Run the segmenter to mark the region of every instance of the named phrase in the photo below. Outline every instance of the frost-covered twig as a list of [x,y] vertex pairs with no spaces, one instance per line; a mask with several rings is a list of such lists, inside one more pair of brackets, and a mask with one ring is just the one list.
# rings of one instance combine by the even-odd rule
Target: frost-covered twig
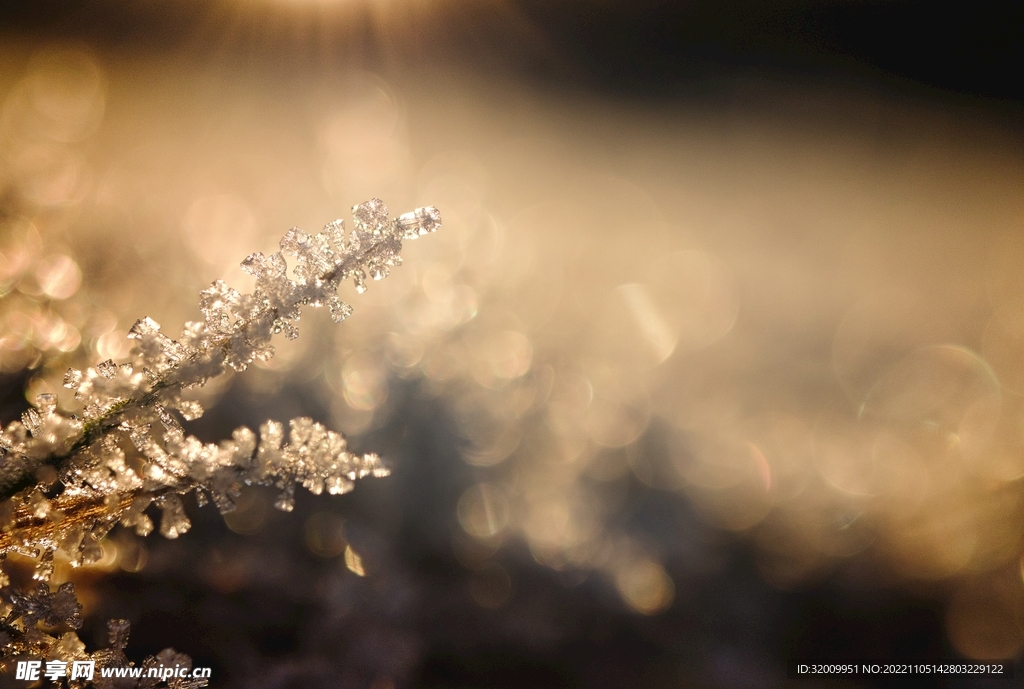
[[[213,446],[185,434],[174,412],[189,421],[203,414],[198,402],[183,399],[183,392],[231,369],[242,371],[254,360],[273,357],[272,336],[283,332],[288,339],[295,338],[302,306],[328,306],[335,321],[342,321],[353,311],[335,293],[341,280],[352,278],[359,293],[366,289],[366,278],[381,279],[400,261],[401,242],[437,230],[441,216],[434,207],[421,208],[390,221],[385,205],[377,198],[353,208],[354,228],[347,236],[341,220],[329,224],[314,236],[293,228],[280,240],[281,251],[268,256],[254,252],[242,262],[243,269],[257,279],[254,292],[242,295],[219,280],[200,294],[204,322],[187,322],[178,341],[167,337],[149,317],[136,322],[127,336],[136,341],[129,362],[117,364],[109,360],[85,371],[69,370],[63,382],[83,405],[81,418],[58,411],[56,395],[40,394],[35,407],[0,432],[0,554],[13,551],[40,557],[37,579],[48,580],[55,550],[64,550],[75,565],[99,557],[98,541],[119,521],[145,534],[154,526],[143,510],[153,503],[162,509],[161,533],[174,538],[189,527],[179,496],[194,490],[202,503],[207,492],[222,511],[229,511],[242,484],[275,485],[283,491],[276,506],[290,510],[295,481],[314,492],[345,493],[357,477],[387,474],[376,455],[355,456],[347,451],[344,437],[304,418],[292,419],[287,444],[282,423],[266,422],[257,434],[246,428],[237,429],[231,439]],[[291,279],[284,255],[295,257]],[[132,461],[124,452],[133,448],[138,458]]]
[[[174,689],[200,689],[208,685],[208,679],[189,677],[192,661],[188,655],[167,648],[143,661],[137,678],[122,670],[115,679],[104,677],[103,668],[127,669],[136,667],[124,654],[131,625],[124,619],[109,620],[107,626],[109,647],[89,653],[74,631],[57,632],[58,637],[39,628],[40,623],[48,627],[80,628],[82,607],[75,596],[75,586],[68,581],[52,593],[46,584],[39,584],[32,592],[22,593],[8,586],[0,587],[0,601],[11,610],[0,622],[0,658],[47,658],[47,672],[55,661],[59,665],[53,686],[65,686],[77,689],[90,686],[100,689],[150,689],[162,685]],[[68,679],[67,664],[92,661],[92,678]],[[164,678],[162,673],[149,674],[150,668],[175,668],[185,671],[172,678]]]

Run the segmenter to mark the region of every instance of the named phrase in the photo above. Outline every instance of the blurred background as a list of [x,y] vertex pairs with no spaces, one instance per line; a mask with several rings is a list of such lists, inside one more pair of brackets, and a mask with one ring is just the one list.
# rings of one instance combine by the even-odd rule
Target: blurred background
[[[312,231],[376,196],[398,214],[426,204],[441,209],[443,230],[405,247],[405,265],[361,296],[342,288],[356,314],[338,327],[324,313],[307,312],[299,339],[278,343],[274,360],[210,383],[199,393],[208,414],[187,427],[206,442],[227,438],[234,427],[307,414],[387,459],[393,476],[363,481],[346,497],[299,495],[293,514],[273,510],[274,494],[252,489],[228,518],[188,501],[194,530],[174,542],[115,530],[98,565],[55,575],[77,582],[88,620],[81,636],[92,649],[104,644],[108,617],[132,620],[131,658],[172,646],[213,669],[214,687],[727,687],[848,686],[787,679],[787,658],[1019,659],[1024,648],[1024,90],[1024,9],[986,0],[948,10],[921,1],[395,0],[43,1],[0,9],[0,423],[16,418],[40,392],[59,392],[64,370],[128,355],[127,328],[147,314],[171,333],[199,315],[197,293],[217,277],[251,290],[237,263],[251,251],[271,252],[291,225]],[[949,678],[941,686],[1007,686]]]

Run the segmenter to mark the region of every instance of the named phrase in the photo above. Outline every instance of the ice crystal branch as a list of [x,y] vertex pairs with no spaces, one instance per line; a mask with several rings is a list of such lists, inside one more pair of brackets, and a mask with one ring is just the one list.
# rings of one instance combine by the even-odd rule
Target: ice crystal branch
[[[245,258],[241,267],[257,280],[252,294],[242,294],[219,280],[201,293],[200,306],[204,321],[186,323],[178,340],[170,339],[151,318],[139,319],[127,334],[135,343],[128,362],[117,364],[110,359],[84,371],[69,369],[63,381],[82,405],[81,417],[59,411],[55,394],[39,394],[36,405],[0,433],[0,555],[12,551],[40,558],[36,578],[45,582],[53,570],[53,554],[61,549],[75,566],[99,558],[99,541],[118,521],[144,535],[155,527],[145,510],[155,504],[161,511],[160,532],[173,539],[190,527],[179,497],[194,490],[201,504],[209,496],[222,512],[231,511],[242,485],[273,485],[282,491],[275,506],[290,511],[296,481],[315,493],[349,491],[355,478],[387,475],[377,456],[348,453],[344,437],[306,418],[292,419],[286,443],[283,423],[266,422],[257,434],[244,426],[220,444],[206,444],[185,433],[177,416],[190,421],[204,412],[198,402],[183,398],[183,393],[230,369],[242,372],[255,359],[269,359],[275,354],[270,342],[277,333],[295,339],[302,306],[328,307],[335,322],[347,318],[353,309],[336,296],[339,282],[352,278],[359,293],[366,289],[366,278],[383,279],[401,260],[402,242],[437,230],[441,216],[434,207],[420,208],[389,221],[386,205],[375,198],[353,208],[354,229],[347,234],[340,219],[313,236],[293,227],[280,241],[281,251],[267,256],[257,252]],[[294,259],[290,278],[285,255]]]
[[[89,653],[74,631],[59,632],[59,628],[79,629],[82,623],[80,615],[82,607],[75,596],[74,585],[70,583],[62,584],[55,593],[45,584],[40,583],[31,593],[23,594],[10,587],[0,587],[0,600],[11,610],[0,622],[0,646],[7,657],[43,658],[68,664],[77,661],[94,661],[95,669],[93,679],[59,680],[57,686],[80,687],[91,686],[101,689],[148,689],[162,685],[174,689],[201,689],[209,684],[204,678],[176,677],[165,680],[147,676],[151,667],[179,667],[187,671],[192,667],[192,658],[169,647],[143,661],[141,677],[104,678],[99,670],[106,668],[131,668],[136,666],[124,653],[130,629],[129,621],[121,619],[108,620],[107,626],[109,647]],[[48,633],[39,628],[39,623],[51,628],[57,635]]]

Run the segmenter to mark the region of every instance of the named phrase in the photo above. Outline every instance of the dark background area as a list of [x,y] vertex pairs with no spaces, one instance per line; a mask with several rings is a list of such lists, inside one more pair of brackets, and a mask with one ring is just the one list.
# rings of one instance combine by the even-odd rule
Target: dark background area
[[[338,31],[332,45],[289,40],[285,31],[272,28],[270,18],[290,7],[251,3],[243,17],[238,2],[122,3],[110,0],[57,2],[46,0],[32,3],[5,3],[0,10],[0,26],[5,32],[80,40],[94,44],[148,51],[182,48],[201,53],[244,53],[272,68],[276,61],[326,53],[376,66],[384,58],[457,58],[485,65],[493,61],[512,62],[523,75],[551,85],[600,89],[618,97],[686,96],[696,81],[745,71],[875,81],[893,88],[926,89],[976,97],[1015,111],[1024,93],[1018,73],[1024,58],[1024,8],[1017,3],[985,1],[945,5],[913,0],[724,0],[597,2],[518,0],[496,3],[425,4],[414,12],[421,36],[397,47],[368,35],[371,12],[363,5],[310,7],[298,21]],[[536,41],[511,40],[517,22],[526,22]],[[362,48],[353,59],[352,45]]]

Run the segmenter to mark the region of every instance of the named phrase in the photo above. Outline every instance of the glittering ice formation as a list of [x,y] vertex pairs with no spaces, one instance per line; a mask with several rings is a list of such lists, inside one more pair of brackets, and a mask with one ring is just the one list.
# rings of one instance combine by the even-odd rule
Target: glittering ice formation
[[357,455],[348,452],[344,436],[306,418],[292,419],[286,435],[283,423],[268,421],[256,433],[244,426],[220,444],[206,444],[186,434],[179,420],[197,419],[204,412],[200,404],[181,395],[230,369],[243,372],[255,359],[267,360],[275,354],[270,342],[277,333],[295,339],[302,306],[328,307],[334,321],[343,321],[353,310],[336,296],[340,281],[351,279],[360,293],[366,289],[366,280],[386,278],[391,266],[400,265],[402,242],[434,231],[441,225],[437,208],[425,207],[391,220],[384,202],[374,199],[353,208],[354,228],[346,234],[343,220],[334,221],[314,236],[293,227],[281,238],[280,251],[269,256],[256,252],[245,258],[240,266],[257,280],[253,293],[244,295],[218,280],[199,295],[203,321],[186,323],[178,339],[171,339],[150,317],[136,321],[127,336],[135,342],[128,363],[105,361],[84,371],[69,369],[63,381],[83,407],[79,417],[59,411],[55,394],[38,395],[36,405],[0,433],[0,556],[12,551],[40,559],[35,577],[45,584],[53,570],[53,552],[64,551],[75,566],[100,558],[99,540],[118,522],[145,536],[155,527],[145,510],[153,504],[160,512],[159,532],[173,539],[190,527],[180,496],[194,491],[201,505],[210,499],[223,512],[231,511],[242,485],[272,485],[281,491],[276,507],[292,510],[296,482],[314,493],[340,494],[351,490],[355,479],[389,473],[375,454]]

